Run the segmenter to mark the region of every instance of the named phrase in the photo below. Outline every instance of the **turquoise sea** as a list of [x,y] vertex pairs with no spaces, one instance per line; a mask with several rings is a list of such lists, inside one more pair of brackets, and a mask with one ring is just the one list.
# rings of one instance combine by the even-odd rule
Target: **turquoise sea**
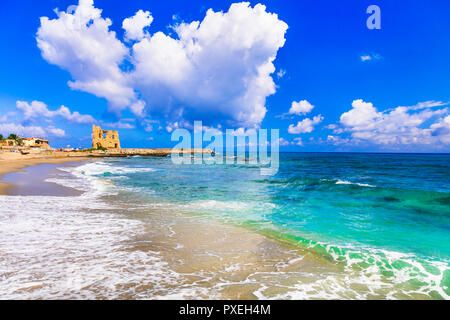
[[[372,154],[350,153],[280,153],[280,170],[275,176],[262,176],[259,166],[250,164],[176,165],[168,158],[112,158],[65,168],[65,173],[95,184],[101,198],[116,207],[115,212],[122,212],[118,221],[141,221],[148,232],[132,242],[133,246],[147,244],[156,254],[171,253],[159,258],[168,263],[163,269],[161,279],[181,273],[184,280],[173,280],[166,291],[160,279],[157,285],[146,286],[138,296],[134,287],[131,297],[217,297],[212,291],[235,285],[232,294],[246,287],[252,297],[280,299],[312,298],[397,299],[450,299],[450,154]],[[201,236],[212,242],[222,237],[231,237],[236,231],[221,231],[220,225],[237,227],[287,245],[286,254],[292,259],[279,268],[267,269],[280,264],[277,249],[270,243],[255,246],[259,257],[250,267],[262,271],[240,275],[235,271],[245,266],[246,257],[222,270],[221,265],[246,250],[251,240],[245,241],[225,260],[226,248],[216,247],[214,253],[202,249]],[[133,270],[132,283],[138,283],[149,276]],[[182,295],[179,290],[181,283],[190,290],[202,288],[191,295]],[[177,255],[174,250],[192,245],[184,255]],[[175,245],[167,239],[176,237],[175,233],[184,234]],[[195,221],[202,221],[202,225],[214,224],[214,229],[202,228]],[[217,265],[206,259],[219,254]],[[90,199],[73,201],[84,206]],[[155,234],[160,230],[171,230],[166,234]],[[183,268],[172,269],[177,263],[183,264]],[[105,212],[97,208],[88,212]],[[170,216],[169,212],[176,212],[178,216]],[[194,259],[190,256],[197,253],[199,258]],[[177,288],[178,295],[170,295]],[[97,227],[105,222],[94,222]]]
[[272,177],[261,176],[259,167],[246,164],[240,165],[174,165],[169,158],[130,158],[107,161],[115,166],[130,168],[154,168],[153,172],[102,172],[101,176],[110,178],[126,176],[130,179],[115,179],[114,183],[120,186],[133,187],[135,193],[127,196],[130,201],[167,201],[190,205],[196,211],[213,216],[228,223],[239,224],[259,232],[296,243],[362,273],[375,268],[381,277],[402,282],[416,290],[436,298],[449,298],[450,291],[450,155],[416,154],[395,154],[281,153],[279,173]]

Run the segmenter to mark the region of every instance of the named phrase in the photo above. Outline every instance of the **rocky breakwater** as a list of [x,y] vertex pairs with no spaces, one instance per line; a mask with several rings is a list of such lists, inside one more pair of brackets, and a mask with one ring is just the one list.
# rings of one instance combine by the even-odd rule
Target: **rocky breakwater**
[[120,157],[137,156],[160,157],[167,157],[173,153],[177,154],[210,154],[214,156],[215,152],[209,149],[148,149],[128,148],[126,149],[118,149],[98,150],[94,150],[87,152],[78,152],[72,153],[68,156],[79,156],[102,157]]

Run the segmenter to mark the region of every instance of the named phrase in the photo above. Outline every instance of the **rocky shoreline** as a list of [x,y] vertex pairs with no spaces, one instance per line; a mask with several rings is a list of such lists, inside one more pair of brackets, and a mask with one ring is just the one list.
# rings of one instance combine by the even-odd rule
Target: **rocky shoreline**
[[0,150],[0,161],[5,160],[37,159],[50,158],[48,159],[71,158],[82,158],[121,157],[136,156],[159,157],[166,157],[172,154],[210,154],[214,156],[215,152],[209,149],[152,149],[126,148],[124,149],[91,150],[69,151],[39,150],[27,149],[29,150],[20,150],[13,152],[10,150]]
[[95,150],[87,152],[79,151],[81,152],[70,152],[70,156],[77,156],[73,154],[82,154],[82,156],[95,157],[118,157],[137,156],[160,157],[166,157],[172,154],[209,154],[214,156],[215,152],[209,149],[171,149],[147,149],[129,148],[124,149],[109,149],[104,151],[100,150]]

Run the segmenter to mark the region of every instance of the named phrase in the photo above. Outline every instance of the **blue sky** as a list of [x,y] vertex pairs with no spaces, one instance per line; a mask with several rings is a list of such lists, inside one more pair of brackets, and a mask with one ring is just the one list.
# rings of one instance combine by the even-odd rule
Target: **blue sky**
[[[205,127],[220,131],[229,128],[243,131],[257,128],[280,129],[281,151],[363,151],[416,152],[450,152],[450,18],[450,3],[445,0],[426,3],[418,1],[252,1],[248,4],[228,1],[128,1],[84,0],[77,9],[78,1],[20,1],[4,0],[0,5],[0,34],[4,44],[0,56],[0,133],[6,135],[13,131],[22,135],[43,135],[51,140],[53,146],[72,146],[89,147],[92,122],[120,131],[122,147],[171,147],[170,131],[180,126],[190,129],[194,120],[202,120]],[[381,30],[369,30],[366,25],[368,5],[377,4],[381,10]],[[128,26],[123,29],[123,20],[130,17]],[[39,21],[41,17],[48,17],[48,23]],[[54,8],[66,14],[55,15]],[[201,21],[200,25],[188,25],[194,21]]]

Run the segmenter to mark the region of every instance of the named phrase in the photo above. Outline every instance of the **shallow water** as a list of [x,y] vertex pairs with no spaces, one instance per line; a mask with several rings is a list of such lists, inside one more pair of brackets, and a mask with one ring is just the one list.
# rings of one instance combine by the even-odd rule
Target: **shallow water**
[[0,279],[0,296],[6,298],[230,298],[312,299],[333,298],[361,299],[448,299],[450,294],[450,155],[326,154],[297,154],[280,154],[280,172],[274,177],[261,176],[258,166],[242,165],[173,165],[169,158],[141,158],[111,159],[64,168],[47,181],[87,192],[79,197],[0,197],[0,234],[5,241],[0,245],[1,262]]
[[[82,194],[78,189],[64,187],[58,184],[45,181],[49,175],[53,174],[61,164],[53,164],[43,163],[25,168],[19,171],[5,174],[2,178],[2,182],[10,184],[10,186],[7,191],[7,194],[15,196],[19,195],[24,196],[59,196],[63,197],[68,196],[78,196]],[[74,166],[80,164],[76,162],[71,163],[66,163],[65,166]]]

